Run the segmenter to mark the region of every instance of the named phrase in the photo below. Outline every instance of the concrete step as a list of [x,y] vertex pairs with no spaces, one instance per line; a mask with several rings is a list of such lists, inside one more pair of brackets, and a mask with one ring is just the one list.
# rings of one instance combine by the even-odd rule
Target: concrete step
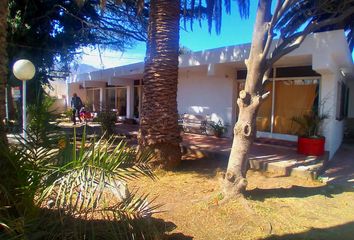
[[[329,158],[329,153],[327,152],[321,156],[308,156],[296,154],[295,150],[289,148],[289,151],[294,151],[294,154],[290,154],[282,159],[275,155],[277,154],[268,157],[251,155],[249,160],[250,162],[250,169],[266,172],[274,173],[283,176],[293,176],[302,178],[307,179],[315,179],[322,173],[323,169],[327,162]],[[230,152],[210,151],[196,147],[198,146],[182,146],[182,151],[184,159],[193,158],[191,159],[210,158],[216,158],[224,160],[228,159]]]
[[322,162],[318,163],[313,165],[301,166],[294,168],[291,171],[291,176],[294,176],[307,179],[313,179],[311,180],[317,179],[318,176],[323,172],[324,166]]
[[288,159],[272,161],[273,160],[259,160],[256,158],[250,160],[250,165],[251,169],[279,174],[283,176],[294,176],[307,179],[316,179],[323,169],[328,160],[329,156],[328,151],[324,155],[320,156],[308,156],[298,155],[293,159]]

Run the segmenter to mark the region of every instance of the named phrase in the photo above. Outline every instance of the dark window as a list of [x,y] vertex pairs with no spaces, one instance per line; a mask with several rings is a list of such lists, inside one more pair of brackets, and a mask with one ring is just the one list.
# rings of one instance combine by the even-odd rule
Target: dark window
[[246,79],[247,74],[247,70],[238,70],[236,75],[237,77],[237,79]]
[[342,82],[338,82],[337,91],[337,101],[336,116],[336,120],[340,121],[344,119],[347,115],[347,109],[348,95],[347,86]]
[[[245,69],[241,70],[237,70],[237,71],[236,75],[237,79],[246,79],[247,75],[247,70]],[[272,78],[273,76],[273,68],[270,74],[269,73],[269,78]]]
[[313,70],[311,66],[300,66],[296,67],[282,67],[276,68],[276,76],[277,78],[294,77],[303,77],[320,76],[320,74],[319,74]]
[[134,80],[134,84],[135,86],[139,86],[140,84],[140,80]]

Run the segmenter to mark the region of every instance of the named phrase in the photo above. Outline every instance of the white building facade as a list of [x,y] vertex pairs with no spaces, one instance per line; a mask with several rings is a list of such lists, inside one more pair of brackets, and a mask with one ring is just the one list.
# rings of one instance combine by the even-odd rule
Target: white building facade
[[[279,60],[274,66],[270,80],[265,87],[271,92],[270,96],[261,108],[257,120],[258,135],[266,137],[296,141],[296,127],[291,118],[314,110],[328,115],[323,128],[323,134],[326,138],[326,150],[330,152],[330,159],[339,147],[343,138],[345,117],[354,118],[354,92],[353,65],[350,51],[343,30],[318,33],[308,36],[301,47]],[[236,102],[239,92],[243,86],[247,72],[244,62],[249,54],[250,44],[245,44],[196,52],[180,56],[178,87],[178,110],[180,114],[187,113],[208,116],[214,121],[221,120],[224,124],[229,126],[229,134],[237,119],[237,106]],[[128,118],[139,118],[144,63],[137,63],[124,66],[71,76],[67,83],[69,96],[76,92],[86,104],[94,111],[99,111],[104,107],[116,110],[120,116]]]

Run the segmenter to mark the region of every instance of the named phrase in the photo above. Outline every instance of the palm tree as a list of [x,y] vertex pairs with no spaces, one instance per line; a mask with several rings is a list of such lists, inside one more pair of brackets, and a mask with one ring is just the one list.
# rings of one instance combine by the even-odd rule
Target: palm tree
[[8,0],[2,0],[4,1],[0,1],[0,143],[7,145],[7,139],[4,127],[3,120],[5,117],[5,89],[8,70],[6,69],[8,68],[7,61],[8,61],[7,56],[7,27],[8,5]]
[[179,33],[180,9],[180,1],[158,0],[151,0],[150,5],[148,38],[143,83],[143,94],[139,136],[139,145],[143,148],[152,148],[156,154],[155,165],[162,168],[171,169],[178,165],[181,159],[181,154],[180,145],[181,139],[178,124],[177,95],[178,71]]
[[[6,153],[8,149],[8,143],[4,125],[3,120],[5,116],[5,86],[7,75],[7,31],[8,0],[3,0],[5,1],[0,1],[0,179],[6,179],[14,173],[13,169],[6,159]],[[6,198],[0,189],[0,204],[4,204],[6,202]]]

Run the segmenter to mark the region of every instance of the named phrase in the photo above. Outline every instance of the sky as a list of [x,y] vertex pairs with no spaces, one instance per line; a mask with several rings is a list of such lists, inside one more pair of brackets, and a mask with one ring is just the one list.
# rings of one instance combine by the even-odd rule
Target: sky
[[[241,19],[238,13],[238,10],[235,1],[231,1],[231,14],[229,15],[223,12],[221,32],[220,35],[216,35],[214,27],[211,33],[208,32],[208,26],[206,20],[202,22],[202,26],[200,29],[198,20],[194,21],[193,31],[191,31],[189,22],[187,22],[187,29],[183,29],[184,27],[183,21],[181,21],[180,40],[180,45],[188,48],[193,51],[198,51],[215,48],[251,42],[253,28],[258,1],[251,1],[250,11],[250,15],[248,19]],[[138,42],[134,48],[126,50],[125,52],[107,51],[101,53],[102,59],[102,63],[100,60],[99,54],[97,50],[84,49],[84,53],[82,63],[94,66],[99,69],[108,68],[144,61],[145,52],[146,50],[146,43]],[[354,60],[354,51],[351,56]]]
[[[197,51],[233,45],[251,42],[251,38],[253,29],[253,25],[255,17],[255,12],[257,1],[251,1],[251,10],[249,18],[245,20],[239,17],[238,10],[235,1],[232,1],[231,15],[227,15],[225,12],[223,13],[221,33],[218,36],[213,28],[211,33],[208,32],[208,26],[206,20],[202,22],[202,28],[200,28],[198,20],[194,20],[193,31],[190,30],[190,23],[187,21],[187,29],[184,29],[183,21],[181,21],[180,40],[180,45],[188,48],[193,51]],[[91,65],[99,69],[105,68],[109,68],[143,61],[145,55],[146,47],[145,43],[139,42],[134,48],[126,50],[125,52],[107,51],[101,53],[102,59],[102,63],[101,63],[98,51],[87,48],[83,49],[84,53],[81,63]]]

